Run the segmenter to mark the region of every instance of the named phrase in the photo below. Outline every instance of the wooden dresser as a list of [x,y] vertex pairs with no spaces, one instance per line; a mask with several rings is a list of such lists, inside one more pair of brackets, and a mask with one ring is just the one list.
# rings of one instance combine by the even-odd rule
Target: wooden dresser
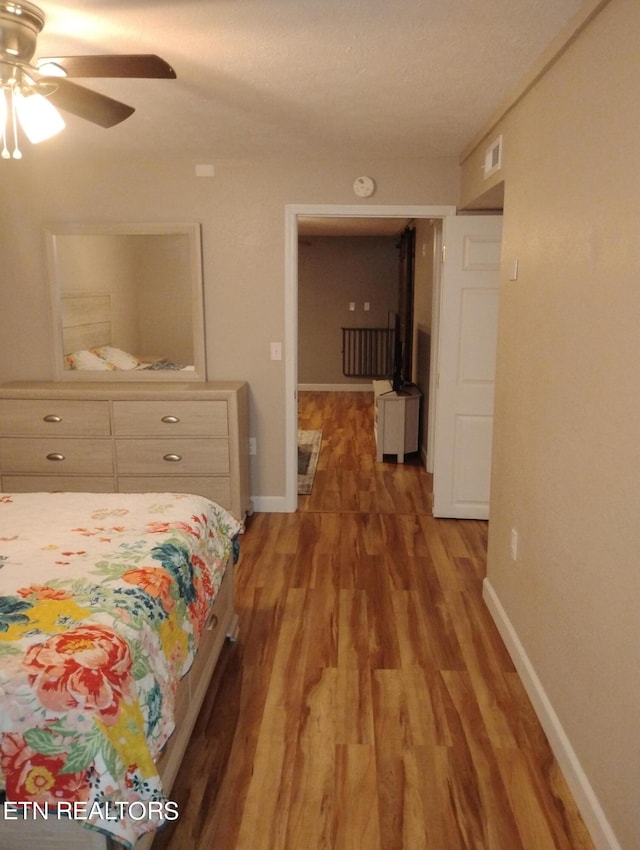
[[242,522],[250,511],[248,455],[248,385],[243,382],[126,383],[76,382],[24,382],[0,385],[0,476],[2,492],[54,491],[131,492],[188,492],[203,495],[222,505]]

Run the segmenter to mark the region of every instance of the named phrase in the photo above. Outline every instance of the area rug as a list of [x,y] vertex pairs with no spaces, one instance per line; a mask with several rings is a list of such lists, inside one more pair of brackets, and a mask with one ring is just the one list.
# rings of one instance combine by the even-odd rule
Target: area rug
[[318,430],[298,430],[298,495],[307,495],[311,493],[321,445],[322,435],[322,431]]

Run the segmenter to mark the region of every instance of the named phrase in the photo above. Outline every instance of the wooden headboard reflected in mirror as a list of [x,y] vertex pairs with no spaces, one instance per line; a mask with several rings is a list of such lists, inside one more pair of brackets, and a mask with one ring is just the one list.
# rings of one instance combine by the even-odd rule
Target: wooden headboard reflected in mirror
[[200,225],[196,224],[136,224],[54,225],[46,229],[53,327],[55,380],[134,380],[205,381],[206,373]]

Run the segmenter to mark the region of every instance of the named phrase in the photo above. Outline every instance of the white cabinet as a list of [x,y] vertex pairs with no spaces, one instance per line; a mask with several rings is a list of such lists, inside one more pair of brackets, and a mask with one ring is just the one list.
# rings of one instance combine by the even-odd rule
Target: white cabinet
[[375,403],[375,418],[376,460],[381,463],[384,454],[395,454],[399,463],[404,463],[404,455],[418,450],[420,400],[421,394],[416,386],[408,386],[400,393],[393,391],[391,382],[387,380],[375,380],[373,384]]

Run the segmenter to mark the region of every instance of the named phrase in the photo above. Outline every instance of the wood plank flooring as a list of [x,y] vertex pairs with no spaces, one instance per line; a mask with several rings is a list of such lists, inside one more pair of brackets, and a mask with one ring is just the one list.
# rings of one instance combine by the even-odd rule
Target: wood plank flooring
[[323,442],[312,494],[302,497],[296,514],[255,514],[242,539],[235,601],[240,618],[240,641],[225,647],[171,798],[178,802],[181,818],[158,835],[153,850],[554,850],[593,850],[592,844],[509,657],[481,599],[481,583],[485,572],[487,523],[434,519],[431,515],[431,479],[416,460],[404,464],[375,462],[371,393],[300,393],[299,427],[323,429]]

